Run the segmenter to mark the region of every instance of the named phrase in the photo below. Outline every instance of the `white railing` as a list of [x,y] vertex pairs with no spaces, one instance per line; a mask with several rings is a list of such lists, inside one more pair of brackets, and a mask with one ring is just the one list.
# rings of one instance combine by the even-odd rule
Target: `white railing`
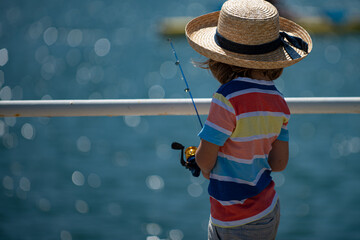
[[[114,116],[137,115],[145,116],[156,115],[194,115],[195,113],[190,99],[132,99],[106,100],[102,99],[100,100],[20,100],[0,101],[0,117],[65,117],[88,116]],[[292,114],[321,114],[360,113],[360,97],[309,97],[304,98],[285,98]],[[194,100],[196,104],[199,114],[206,115],[209,110],[211,98],[199,98]]]

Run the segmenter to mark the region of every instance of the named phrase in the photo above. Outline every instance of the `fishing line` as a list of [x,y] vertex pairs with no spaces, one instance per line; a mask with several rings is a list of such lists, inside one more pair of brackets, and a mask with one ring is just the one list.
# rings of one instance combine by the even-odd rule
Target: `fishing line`
[[175,64],[179,67],[182,76],[182,80],[184,80],[186,87],[185,92],[188,92],[190,97],[198,119],[201,127],[202,129],[203,127],[198,111],[196,106],[191,92],[187,81],[183,71],[179,60],[175,49],[173,44],[170,38],[167,40],[169,41],[174,55],[176,60]]

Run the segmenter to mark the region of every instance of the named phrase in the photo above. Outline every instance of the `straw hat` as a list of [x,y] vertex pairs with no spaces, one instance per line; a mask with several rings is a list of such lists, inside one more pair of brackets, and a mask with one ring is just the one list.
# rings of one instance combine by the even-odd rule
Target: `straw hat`
[[192,20],[185,26],[186,36],[191,47],[202,55],[213,60],[241,67],[257,69],[272,69],[288,67],[298,62],[308,55],[312,49],[312,41],[310,36],[305,29],[290,20],[280,17],[276,8],[268,2],[261,0],[229,0],[224,3],[220,11],[203,15]]

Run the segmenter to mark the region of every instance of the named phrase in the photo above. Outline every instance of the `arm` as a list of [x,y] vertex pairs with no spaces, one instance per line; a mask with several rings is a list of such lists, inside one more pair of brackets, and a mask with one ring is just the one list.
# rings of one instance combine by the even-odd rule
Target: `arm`
[[201,141],[195,155],[195,158],[196,162],[200,168],[204,177],[208,179],[209,179],[210,174],[211,169],[212,170],[215,165],[217,158],[219,147],[218,145],[209,142],[204,140],[201,140]]
[[288,162],[289,154],[289,146],[287,141],[275,140],[275,141],[272,145],[272,149],[269,154],[268,158],[268,162],[273,171],[277,172],[278,171],[283,171],[286,167]]

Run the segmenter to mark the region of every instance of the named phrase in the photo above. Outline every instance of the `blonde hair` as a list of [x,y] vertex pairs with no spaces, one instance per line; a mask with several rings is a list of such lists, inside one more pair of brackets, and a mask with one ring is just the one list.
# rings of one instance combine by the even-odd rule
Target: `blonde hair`
[[227,64],[210,59],[203,62],[194,62],[195,66],[205,69],[209,69],[214,77],[222,84],[226,83],[238,77],[254,78],[254,72],[261,73],[266,78],[261,80],[267,80],[272,81],[280,77],[283,71],[283,68],[275,69],[253,69],[240,67]]

